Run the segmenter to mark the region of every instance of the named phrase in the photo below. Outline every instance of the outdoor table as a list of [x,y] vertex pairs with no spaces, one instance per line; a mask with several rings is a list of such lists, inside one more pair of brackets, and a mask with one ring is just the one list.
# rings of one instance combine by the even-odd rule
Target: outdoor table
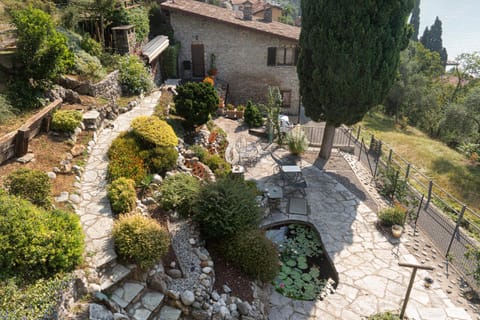
[[271,188],[266,190],[265,190],[267,198],[268,198],[268,202],[270,209],[278,208],[280,201],[283,197],[283,192],[282,188],[278,186],[275,186]]
[[302,173],[301,168],[297,165],[281,165],[280,168],[282,177],[285,186],[288,183],[293,183],[298,182],[302,180]]

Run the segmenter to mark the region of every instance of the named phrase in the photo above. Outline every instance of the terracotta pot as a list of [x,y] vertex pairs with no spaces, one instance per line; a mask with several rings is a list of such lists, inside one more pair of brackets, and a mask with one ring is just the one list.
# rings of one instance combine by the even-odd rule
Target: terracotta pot
[[403,232],[403,227],[399,225],[393,225],[392,228],[392,236],[395,238],[400,238]]
[[236,111],[234,110],[226,110],[225,113],[226,117],[230,118],[231,119],[235,119],[236,117]]

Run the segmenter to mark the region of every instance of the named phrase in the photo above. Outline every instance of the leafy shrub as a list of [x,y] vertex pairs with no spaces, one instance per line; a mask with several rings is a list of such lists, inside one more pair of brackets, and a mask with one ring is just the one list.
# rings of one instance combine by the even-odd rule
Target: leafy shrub
[[114,223],[113,232],[113,236],[116,250],[120,257],[128,261],[133,261],[143,268],[151,267],[167,253],[170,242],[168,231],[155,220],[136,213],[135,215],[123,215]]
[[126,93],[131,94],[139,94],[143,93],[148,92],[152,89],[153,83],[148,71],[143,63],[137,56],[133,55],[127,55],[119,58],[119,65],[118,65],[120,74],[119,77],[120,83],[126,88]]
[[136,202],[136,198],[135,181],[127,178],[122,177],[113,181],[108,188],[108,196],[114,213],[124,213],[131,212],[135,208]]
[[291,153],[295,155],[299,155],[303,153],[308,148],[309,142],[301,126],[295,126],[293,129],[286,134],[286,141],[288,148]]
[[51,197],[51,189],[52,187],[50,179],[46,173],[38,170],[28,169],[21,168],[11,173],[6,180],[6,186],[10,194],[23,198],[38,206],[46,208],[51,208],[52,204]]
[[397,204],[394,207],[388,208],[381,210],[378,214],[378,216],[382,224],[383,225],[387,226],[391,226],[395,224],[398,225],[403,225],[405,220],[406,214],[406,209]]
[[208,154],[204,159],[204,164],[206,164],[214,173],[216,177],[226,177],[231,171],[231,165],[227,162],[221,157],[217,154],[212,155]]
[[384,313],[380,313],[372,315],[368,317],[368,320],[401,320],[399,316],[399,315],[389,312],[382,312]]
[[30,284],[21,286],[10,279],[4,282],[0,282],[0,309],[0,319],[55,319],[56,311],[63,292],[67,289],[72,275],[66,275],[60,275],[47,279],[40,279]]
[[176,113],[184,118],[186,126],[193,126],[205,124],[211,115],[217,110],[219,103],[219,98],[217,92],[214,87],[208,84],[201,82],[199,83],[189,82],[183,85],[182,85],[177,88],[177,94],[174,98]]
[[248,275],[264,282],[271,282],[276,276],[279,270],[279,262],[278,253],[274,245],[265,235],[263,231],[257,230],[250,230],[236,234],[234,237],[222,243],[221,250],[227,261],[240,267],[240,269]]
[[244,118],[243,116],[244,121],[247,125],[249,128],[256,127],[261,127],[263,124],[263,117],[259,108],[250,101],[248,101],[247,104],[246,108],[244,112]]
[[164,121],[155,116],[141,116],[134,119],[130,124],[134,132],[137,136],[143,140],[156,146],[167,147],[175,147],[178,143],[178,139],[175,133],[170,125]]
[[180,173],[169,177],[164,180],[160,188],[161,194],[160,200],[163,208],[167,210],[177,210],[180,216],[187,217],[191,215],[196,201],[200,191],[200,183],[198,179],[190,174]]
[[82,39],[80,43],[80,47],[86,52],[91,55],[97,57],[101,57],[102,53],[102,45],[98,42],[92,38],[91,38],[89,34],[88,33],[84,35],[83,35]]
[[207,149],[206,149],[200,145],[196,144],[195,144],[190,147],[190,148],[194,153],[197,158],[198,156],[199,161],[203,163],[206,158],[209,154]]
[[83,238],[83,232],[77,215],[69,212],[58,210],[48,211],[20,198],[0,193],[0,243],[0,278],[11,276],[18,276],[30,280],[50,276],[58,272],[72,270],[81,260],[84,243]]
[[176,164],[178,156],[178,153],[175,147],[170,146],[168,147],[158,147],[141,151],[140,155],[144,160],[151,172],[159,173],[163,173],[174,168]]
[[10,103],[5,95],[1,94],[0,95],[0,124],[4,123],[6,121],[15,117],[15,111],[16,111]]
[[404,199],[407,194],[407,185],[405,180],[400,177],[400,171],[392,166],[389,166],[385,169],[381,169],[379,172],[379,193],[383,196],[390,199],[394,199],[395,197],[400,200]]
[[81,112],[77,110],[59,110],[53,114],[52,122],[51,126],[52,130],[64,132],[73,132],[78,126],[82,120],[83,116]]
[[144,41],[148,34],[150,29],[148,11],[142,6],[127,10],[128,20],[128,24],[131,24],[135,26],[136,43],[140,44]]
[[85,51],[81,50],[75,53],[75,63],[74,68],[76,73],[82,78],[91,79],[89,80],[96,81],[101,80],[106,74],[105,70],[102,65],[99,59],[95,56],[91,55]]
[[38,108],[42,106],[45,102],[44,95],[44,90],[39,86],[34,86],[27,80],[23,79],[17,79],[8,83],[7,88],[7,97],[11,104],[15,106],[21,110],[26,110]]
[[114,140],[111,145],[108,152],[109,161],[108,172],[109,179],[112,181],[122,177],[128,178],[133,180],[138,184],[146,177],[147,173],[146,166],[143,159],[139,156],[140,148],[135,138],[131,134],[123,133]]
[[196,209],[197,213],[194,218],[199,224],[202,234],[207,238],[222,238],[230,236],[238,232],[253,228],[257,225],[260,215],[260,210],[255,200],[256,190],[240,179],[223,178],[207,185],[201,190],[199,197],[198,205]]

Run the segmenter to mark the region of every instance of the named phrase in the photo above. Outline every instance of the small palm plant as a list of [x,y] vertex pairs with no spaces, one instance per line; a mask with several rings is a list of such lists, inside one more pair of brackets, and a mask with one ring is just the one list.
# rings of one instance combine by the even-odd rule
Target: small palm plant
[[295,155],[299,155],[306,151],[307,147],[308,149],[309,142],[303,130],[300,125],[297,125],[290,131],[286,134],[286,141],[288,148],[291,153]]

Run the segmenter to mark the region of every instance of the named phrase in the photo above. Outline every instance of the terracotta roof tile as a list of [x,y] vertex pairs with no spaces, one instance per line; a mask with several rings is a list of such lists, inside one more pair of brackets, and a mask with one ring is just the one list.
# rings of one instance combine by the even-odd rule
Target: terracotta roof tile
[[266,33],[288,39],[298,41],[299,39],[301,28],[277,22],[271,22],[267,23],[260,20],[255,20],[248,21],[237,18],[232,10],[225,9],[220,7],[193,0],[169,0],[162,3],[161,7],[166,10],[176,12],[181,12],[188,15],[203,17],[211,20],[236,26],[264,33]]

